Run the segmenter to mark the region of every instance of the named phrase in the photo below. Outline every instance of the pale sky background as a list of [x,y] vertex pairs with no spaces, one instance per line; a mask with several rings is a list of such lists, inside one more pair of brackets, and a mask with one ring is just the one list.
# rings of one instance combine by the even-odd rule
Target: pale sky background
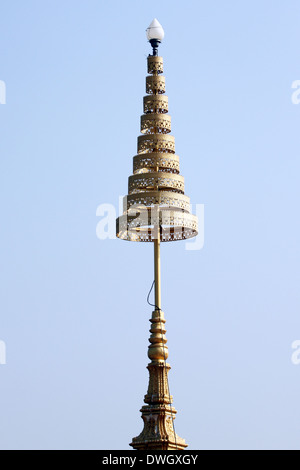
[[162,303],[167,321],[171,391],[177,411],[176,432],[187,441],[190,449],[300,449],[300,366],[292,365],[292,342],[300,338],[300,300],[299,141],[300,105],[292,104],[292,83],[300,78],[300,3],[295,0],[208,1],[190,0],[134,1],[2,0],[0,18],[0,78],[7,86],[6,105],[0,105],[1,276],[0,283],[0,339],[7,344],[7,365],[0,365],[0,449],[129,449],[129,442],[143,430],[140,411],[148,384],[147,353],[151,309],[145,301],[153,279],[153,245],[96,238],[97,207],[105,202],[118,206],[119,195],[127,194],[127,178],[131,174],[145,89],[146,57],[151,51],[144,31],[155,16],[165,28],[165,39],[159,50],[164,59],[166,83],[177,153],[181,160],[181,169],[192,204],[205,204],[205,244],[201,251],[187,251],[184,241],[162,245]]

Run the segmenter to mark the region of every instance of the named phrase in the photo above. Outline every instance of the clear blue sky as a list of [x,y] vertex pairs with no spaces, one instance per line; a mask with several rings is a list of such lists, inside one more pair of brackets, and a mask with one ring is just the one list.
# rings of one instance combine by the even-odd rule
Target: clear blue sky
[[178,414],[175,423],[178,434],[186,439],[190,449],[300,449],[300,366],[291,364],[292,342],[300,338],[300,301],[299,140],[300,106],[292,103],[292,82],[300,80],[299,53],[299,1],[291,0],[216,1],[212,2],[167,0],[158,3],[145,1],[13,0],[2,2],[0,20],[1,78],[6,84],[6,105],[0,105],[1,276],[0,283],[0,339],[7,344],[7,365],[0,365],[1,400],[0,413],[0,448],[11,449],[129,449],[128,443],[143,429],[139,410],[148,384],[147,350],[151,309],[145,301],[153,278],[152,245],[96,238],[96,208],[103,203],[118,204],[119,196],[127,193],[127,178],[131,174],[145,89],[146,57],[150,50],[145,37],[145,29],[156,16],[165,29],[165,39],[159,50],[164,58],[172,128],[188,194],[194,204],[205,204],[205,245],[201,251],[186,251],[184,241],[162,245],[162,302],[167,321],[171,391]]

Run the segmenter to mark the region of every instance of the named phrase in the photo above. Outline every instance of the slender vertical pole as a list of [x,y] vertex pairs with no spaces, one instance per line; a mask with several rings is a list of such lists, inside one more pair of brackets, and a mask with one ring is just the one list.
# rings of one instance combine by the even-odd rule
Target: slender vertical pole
[[[160,226],[158,225],[155,227],[156,237],[154,240],[154,269],[155,291],[155,304],[156,308],[161,309],[161,286],[160,263]],[[156,207],[157,217],[157,224],[159,224],[159,206]],[[155,168],[155,172],[159,175],[159,167],[158,164]],[[156,191],[159,191],[159,185],[157,180]],[[157,134],[157,127],[154,128],[154,133]],[[155,108],[155,112],[157,111]]]
[[160,263],[160,237],[159,228],[157,236],[158,235],[156,239],[154,241],[154,268],[155,290],[155,306],[160,309],[161,309],[161,284]]

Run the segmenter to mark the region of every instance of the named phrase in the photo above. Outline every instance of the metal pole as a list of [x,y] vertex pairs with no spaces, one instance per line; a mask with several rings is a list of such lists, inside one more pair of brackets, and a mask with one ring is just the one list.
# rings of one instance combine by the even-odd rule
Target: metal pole
[[154,240],[154,268],[155,290],[155,306],[160,309],[161,307],[161,284],[160,263],[160,235],[158,230],[158,238]]
[[[159,214],[159,206],[156,206],[157,224],[158,224],[155,228],[155,232],[156,237],[154,240],[154,269],[155,291],[155,308],[161,309],[161,285],[160,262],[160,237]],[[154,169],[158,176],[159,168],[158,164]],[[156,191],[159,191],[159,185],[157,180]],[[155,126],[154,131],[156,135],[157,129]],[[157,111],[155,108],[155,112]]]

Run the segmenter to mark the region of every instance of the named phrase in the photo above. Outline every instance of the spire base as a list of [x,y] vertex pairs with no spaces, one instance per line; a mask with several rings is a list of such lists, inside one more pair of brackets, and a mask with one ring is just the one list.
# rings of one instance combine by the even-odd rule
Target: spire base
[[141,408],[142,417],[144,424],[143,430],[140,435],[132,439],[130,446],[137,450],[184,450],[187,446],[185,440],[178,436],[175,432],[173,421],[177,412],[171,404],[173,399],[169,394],[167,376],[170,369],[170,365],[163,362],[153,361],[147,367],[150,375],[148,391],[144,400],[148,404]]
[[172,405],[173,398],[170,394],[168,379],[168,374],[171,368],[166,361],[168,354],[167,341],[165,335],[166,334],[164,313],[160,310],[154,310],[152,314],[150,331],[151,335],[149,339],[150,344],[148,350],[148,356],[151,360],[147,367],[149,374],[149,383],[147,393],[144,398],[146,405],[141,408],[142,417],[144,424],[143,431],[136,437],[132,439],[130,446],[137,450],[184,450],[187,446],[185,440],[180,437],[175,433],[174,420],[177,412]]
[[173,407],[171,412],[170,407],[165,405],[158,405],[154,406],[148,405],[150,406],[143,406],[141,410],[144,423],[144,428],[141,434],[133,439],[130,446],[137,450],[184,450],[187,446],[184,439],[180,438],[177,434],[174,433],[173,424],[174,415],[176,411]]

